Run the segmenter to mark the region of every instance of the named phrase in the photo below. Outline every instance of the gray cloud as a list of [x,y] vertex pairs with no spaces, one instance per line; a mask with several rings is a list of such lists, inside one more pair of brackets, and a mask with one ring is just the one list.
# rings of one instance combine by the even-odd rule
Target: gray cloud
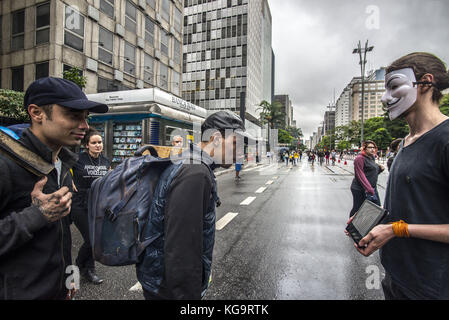
[[[337,99],[344,88],[354,76],[360,76],[359,56],[351,54],[359,40],[364,44],[368,38],[370,44],[375,46],[374,52],[368,54],[367,69],[374,69],[388,64],[405,54],[417,51],[425,51],[438,55],[444,62],[449,63],[449,17],[449,0],[397,0],[393,1],[383,0],[375,1],[333,0],[269,0],[273,21],[273,47],[276,57],[276,94],[289,94],[295,109],[294,116],[307,138],[315,131],[323,118],[326,106],[333,101],[334,89]],[[367,10],[372,5],[379,13],[379,29],[367,28],[367,22],[372,22],[373,12]]]

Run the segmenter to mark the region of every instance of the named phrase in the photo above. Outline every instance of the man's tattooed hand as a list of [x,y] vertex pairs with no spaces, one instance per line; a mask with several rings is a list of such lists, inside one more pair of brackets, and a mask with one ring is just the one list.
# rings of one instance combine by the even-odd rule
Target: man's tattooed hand
[[49,222],[54,222],[59,220],[70,213],[71,206],[72,200],[72,194],[67,187],[63,187],[57,191],[53,193],[48,195],[43,193],[43,187],[47,182],[49,178],[45,177],[38,181],[35,185],[31,195],[33,205],[39,208],[42,213]]

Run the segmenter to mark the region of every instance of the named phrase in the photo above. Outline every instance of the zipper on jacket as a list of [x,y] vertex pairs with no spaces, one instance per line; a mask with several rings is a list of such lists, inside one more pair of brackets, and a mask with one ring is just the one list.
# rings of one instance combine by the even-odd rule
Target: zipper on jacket
[[[64,228],[62,221],[62,219],[60,219],[59,222],[60,222],[61,232],[61,249],[62,265],[62,269],[60,287],[61,291],[62,291],[64,283],[65,268],[64,247],[64,232],[63,228]],[[61,185],[64,185],[64,181],[67,177],[68,172],[69,174],[69,170],[67,170],[60,182],[59,180],[58,183],[58,189],[62,188],[61,187]]]

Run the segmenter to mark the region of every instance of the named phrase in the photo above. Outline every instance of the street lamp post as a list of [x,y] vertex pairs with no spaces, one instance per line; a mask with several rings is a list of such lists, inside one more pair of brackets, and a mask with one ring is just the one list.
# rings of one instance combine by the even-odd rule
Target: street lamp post
[[[361,48],[361,44],[360,40],[357,48],[353,50],[353,54],[357,54],[358,53],[360,58],[360,62],[359,63],[361,67],[361,84],[362,88],[361,105],[361,146],[363,145],[364,137],[364,83],[365,73],[366,57],[367,52],[371,52],[374,48],[374,46],[369,47],[368,44],[368,39],[365,44],[365,48]],[[363,57],[362,59],[362,55],[363,53]]]
[[329,110],[327,118],[327,129],[329,137],[330,144],[329,149],[335,149],[333,148],[332,147],[332,132],[330,128],[330,120],[331,112],[332,112],[334,107],[333,105],[329,103],[329,105],[327,107]]

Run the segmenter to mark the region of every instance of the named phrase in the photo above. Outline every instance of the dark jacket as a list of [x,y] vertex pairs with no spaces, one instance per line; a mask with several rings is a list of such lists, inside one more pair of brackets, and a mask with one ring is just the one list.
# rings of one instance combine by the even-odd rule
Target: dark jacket
[[[48,222],[38,208],[31,204],[31,193],[36,182],[40,179],[14,162],[0,155],[0,299],[59,299],[64,298],[67,292],[65,284],[66,274],[66,267],[71,264],[71,241],[68,216],[54,223]],[[48,175],[48,180],[42,191],[47,194],[51,194],[66,185],[72,192],[72,179],[69,169],[76,161],[76,156],[64,147],[58,156],[62,160],[61,181],[61,186],[58,185],[56,169]],[[27,129],[23,133],[20,141],[30,150],[37,154],[50,163],[52,162],[52,151]]]
[[218,200],[215,177],[213,173],[215,166],[212,158],[194,146],[190,157],[196,160],[193,165],[187,160],[174,164],[165,170],[161,177],[161,182],[155,192],[153,203],[150,213],[150,220],[145,231],[146,235],[162,234],[158,240],[154,241],[144,252],[142,262],[137,265],[137,277],[146,292],[146,296],[156,299],[197,300],[204,296],[209,283],[215,234],[215,220],[216,216],[215,207]]

